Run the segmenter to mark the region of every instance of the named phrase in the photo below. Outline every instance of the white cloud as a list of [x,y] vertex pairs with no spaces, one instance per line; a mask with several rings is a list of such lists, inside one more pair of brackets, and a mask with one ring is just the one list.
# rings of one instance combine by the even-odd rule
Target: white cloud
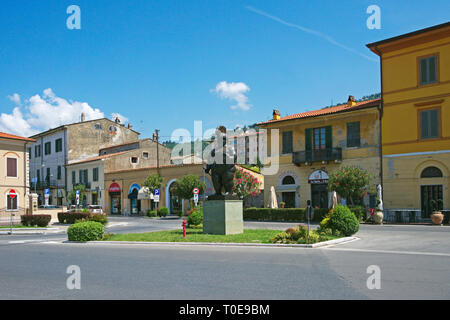
[[251,106],[248,102],[248,97],[244,94],[251,90],[245,83],[241,82],[236,82],[238,83],[233,82],[229,83],[224,80],[216,85],[216,88],[211,91],[219,95],[220,98],[225,99],[233,100],[237,102],[237,104],[232,106],[231,105],[231,109],[241,109],[245,111],[249,110]]
[[[105,117],[103,112],[98,109],[91,107],[87,102],[68,101],[55,95],[51,88],[44,90],[42,96],[37,94],[24,101],[24,106],[17,106],[13,110],[11,114],[1,113],[0,118],[0,131],[15,134],[22,136],[29,136],[37,133],[43,131],[63,125],[80,121],[81,112],[85,114],[85,120],[91,120]],[[20,97],[17,93],[7,97],[17,105],[20,104]],[[20,110],[23,107],[24,111]]]
[[20,95],[19,95],[16,93],[15,92],[12,96],[8,96],[9,99],[17,105],[20,105],[21,101]]

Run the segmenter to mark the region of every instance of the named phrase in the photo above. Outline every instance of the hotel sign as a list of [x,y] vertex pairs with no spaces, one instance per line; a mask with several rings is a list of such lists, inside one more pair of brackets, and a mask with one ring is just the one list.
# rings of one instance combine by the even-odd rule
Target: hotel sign
[[313,184],[327,184],[329,179],[328,175],[325,171],[321,170],[317,170],[313,172],[309,177],[308,183]]

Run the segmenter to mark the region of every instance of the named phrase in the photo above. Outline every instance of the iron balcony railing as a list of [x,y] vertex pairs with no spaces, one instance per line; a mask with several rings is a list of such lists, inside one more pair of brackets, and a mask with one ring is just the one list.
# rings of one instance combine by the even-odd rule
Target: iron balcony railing
[[294,152],[292,155],[292,162],[298,165],[307,163],[327,161],[342,161],[342,148],[325,148],[327,149],[311,150]]

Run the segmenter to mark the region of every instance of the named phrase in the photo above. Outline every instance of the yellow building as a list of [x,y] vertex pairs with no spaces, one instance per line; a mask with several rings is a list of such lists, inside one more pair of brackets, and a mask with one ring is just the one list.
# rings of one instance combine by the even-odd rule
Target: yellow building
[[450,22],[366,45],[380,57],[382,93],[382,150],[383,158],[382,175],[384,191],[384,206],[389,219],[398,219],[418,221],[428,219],[431,212],[431,200],[443,199],[442,207],[448,210],[450,206],[449,178],[450,174]]
[[[153,195],[149,196],[145,191],[143,184],[146,178],[150,175],[158,173],[163,179],[159,197],[159,208],[166,207],[169,209],[169,214],[174,215],[187,209],[187,201],[179,198],[173,193],[173,189],[177,180],[188,174],[197,175],[201,181],[205,181],[206,189],[204,195],[199,196],[200,202],[207,196],[214,194],[214,189],[212,184],[210,175],[204,172],[205,165],[199,164],[171,164],[158,167],[152,167],[117,170],[105,172],[104,177],[104,191],[105,203],[104,212],[107,214],[120,214],[124,215],[137,214],[145,214],[148,209],[153,209],[157,206],[153,200]],[[254,176],[261,182],[260,189],[264,190],[264,177],[260,174],[244,168],[240,168]],[[252,201],[247,199],[248,200],[251,205]]]
[[[278,111],[274,109],[273,120],[257,124],[263,128],[267,129],[267,135],[269,160],[273,165],[276,155],[275,148],[279,148],[279,169],[277,173],[272,175],[265,175],[265,207],[269,205],[270,188],[275,187],[278,202],[284,202],[286,207],[306,207],[307,200],[311,200],[314,207],[329,208],[331,195],[327,190],[328,175],[342,165],[348,166],[357,165],[368,171],[375,177],[374,184],[380,183],[380,151],[379,136],[380,130],[379,99],[361,102],[356,102],[353,96],[350,96],[347,104],[281,117]],[[273,129],[279,129],[279,147],[271,144]],[[364,199],[365,205],[374,205],[375,197],[369,195]]]
[[29,203],[28,197],[29,191],[28,168],[28,144],[35,142],[35,140],[4,133],[0,133],[0,218],[0,222],[8,222],[11,214],[15,215],[14,220],[20,220],[20,215],[26,214]]
[[[120,214],[124,215],[137,214],[142,214],[151,208],[153,200],[149,199],[143,192],[143,184],[147,176],[158,173],[163,179],[159,199],[159,208],[164,206],[169,208],[169,214],[176,214],[185,209],[185,202],[175,196],[171,191],[177,179],[181,179],[184,175],[189,174],[197,175],[206,185],[206,195],[214,193],[209,175],[204,174],[203,168],[202,164],[175,164],[173,165],[163,165],[158,168],[154,167],[140,168],[109,171],[104,173],[105,187],[105,213],[110,214]],[[155,203],[152,207],[155,208]]]

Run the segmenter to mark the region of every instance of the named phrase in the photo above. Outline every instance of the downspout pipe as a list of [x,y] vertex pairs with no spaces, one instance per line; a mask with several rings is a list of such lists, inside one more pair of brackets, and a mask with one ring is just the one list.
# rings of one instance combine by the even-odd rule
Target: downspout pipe
[[375,46],[374,49],[380,58],[380,63],[381,91],[379,111],[379,144],[380,166],[380,183],[382,187],[382,199],[384,199],[384,193],[383,174],[383,162],[382,141],[382,127],[383,107],[384,103],[383,94],[384,90],[383,89],[383,76],[382,57],[382,53],[379,51],[377,46]]

